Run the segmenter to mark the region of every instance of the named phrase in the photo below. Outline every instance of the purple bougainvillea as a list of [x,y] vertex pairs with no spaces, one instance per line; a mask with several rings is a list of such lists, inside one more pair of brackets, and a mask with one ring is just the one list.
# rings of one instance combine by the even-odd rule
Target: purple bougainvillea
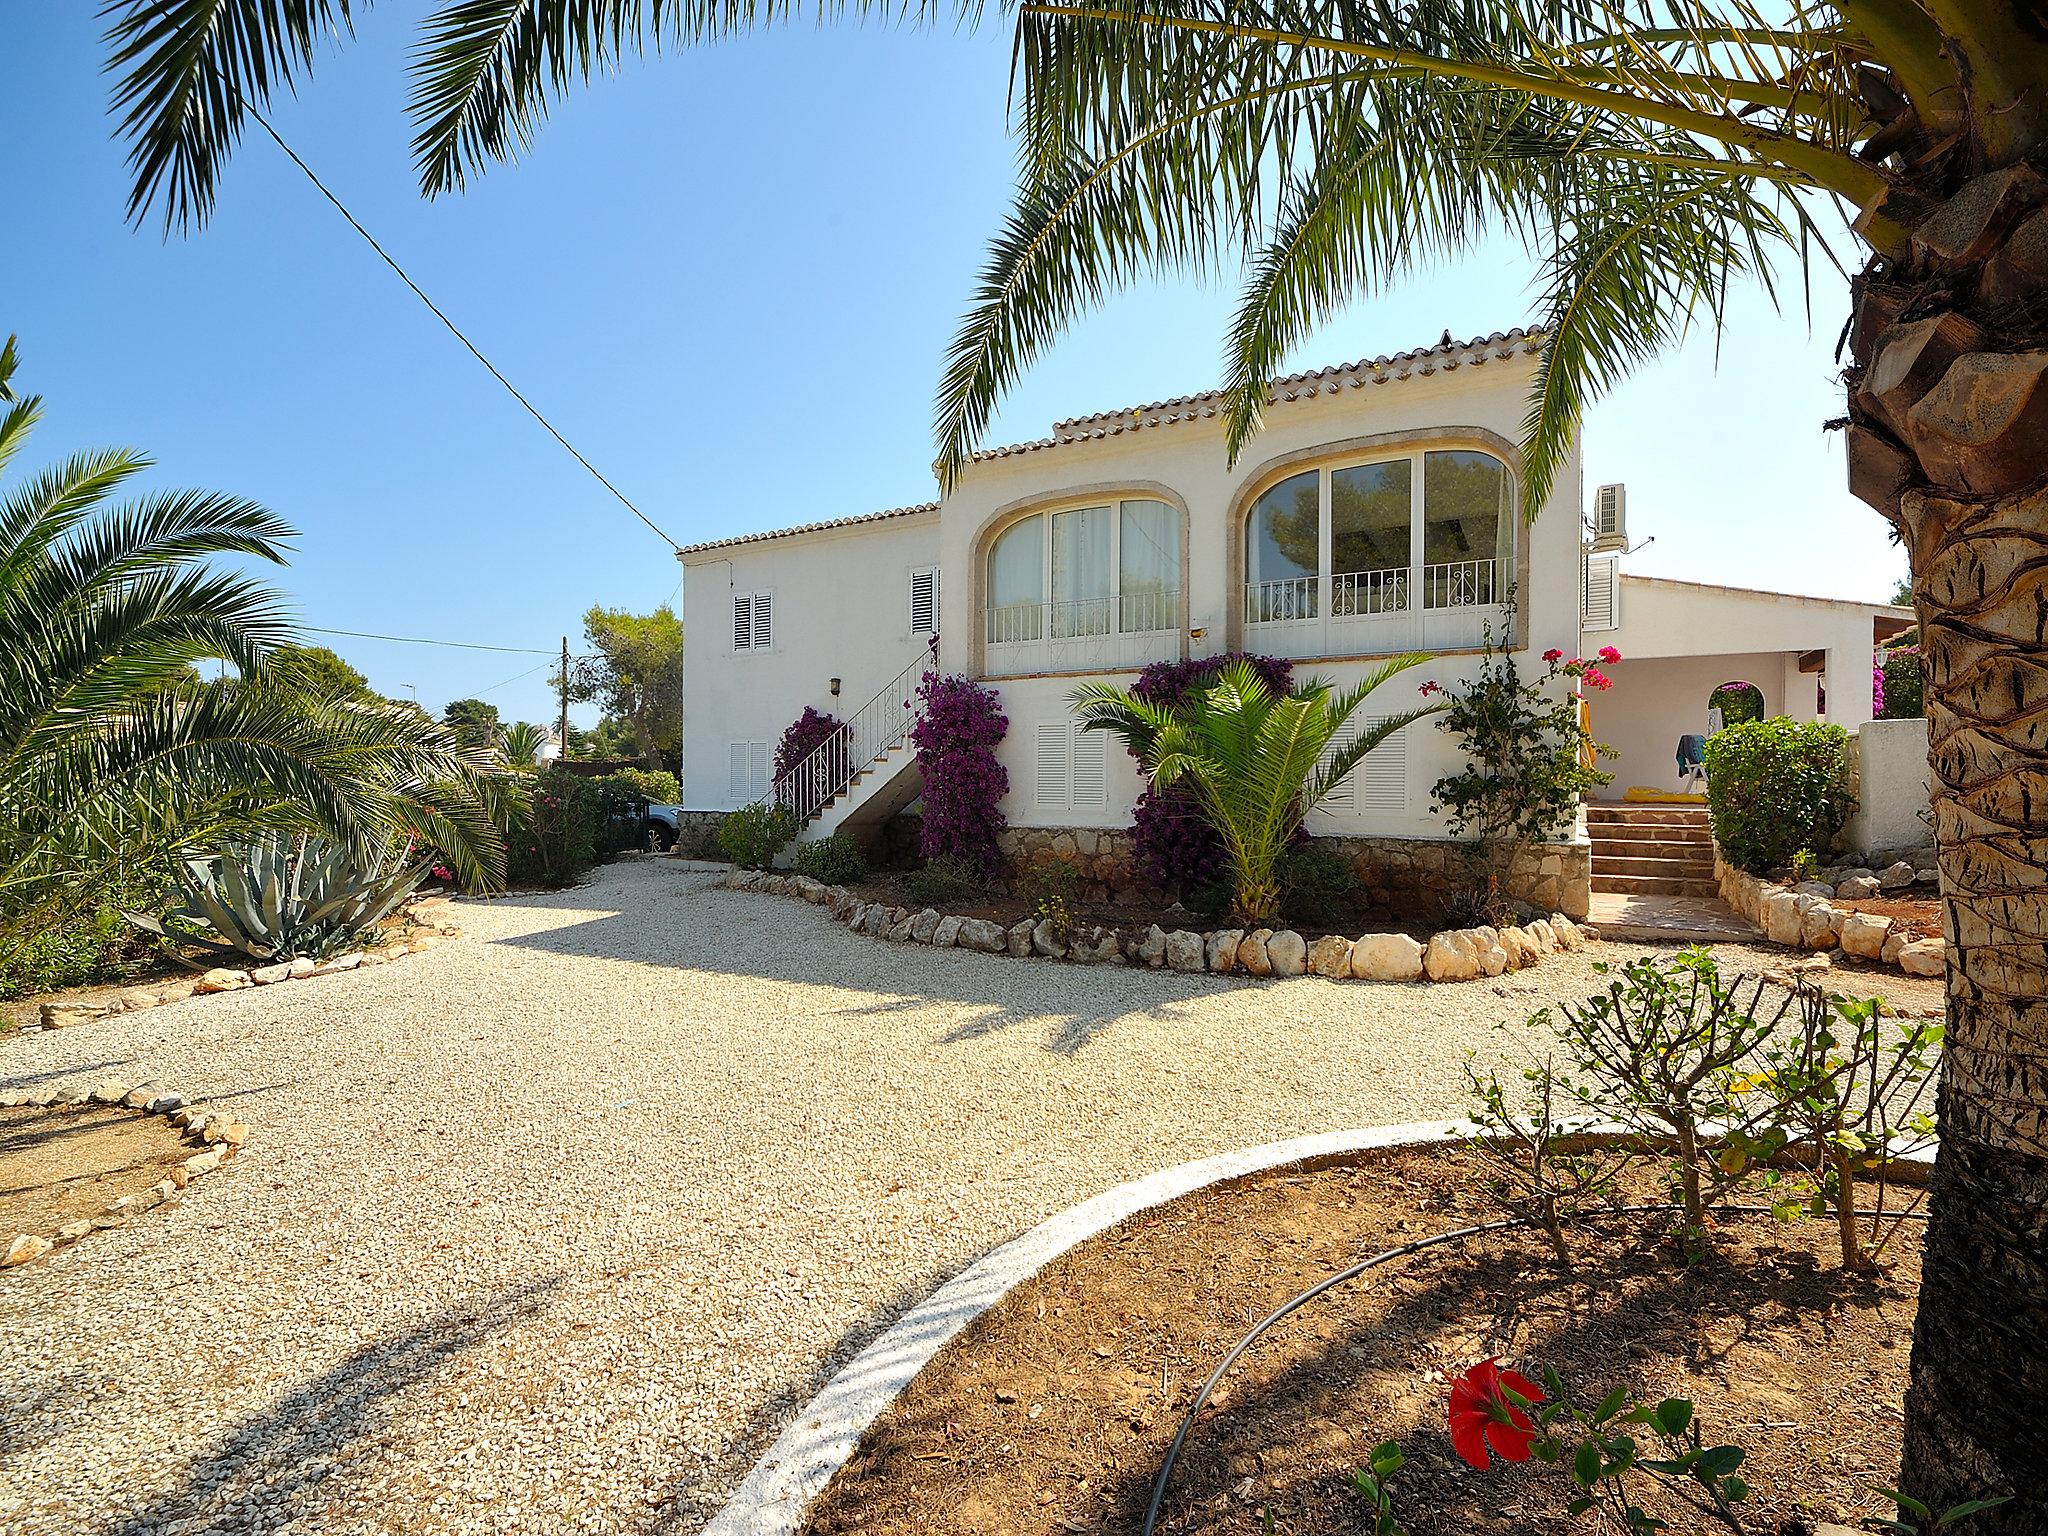
[[1173,662],[1160,662],[1146,666],[1130,692],[1142,701],[1171,707],[1183,703],[1194,689],[1211,685],[1228,662],[1239,660],[1248,661],[1276,696],[1288,692],[1292,687],[1293,664],[1289,659],[1237,652]]
[[[1190,892],[1223,878],[1224,853],[1220,839],[1206,820],[1190,790],[1176,785],[1164,791],[1145,790],[1136,804],[1131,832],[1133,861],[1146,877],[1160,886]],[[1184,703],[1192,692],[1212,684],[1228,661],[1247,660],[1277,696],[1292,687],[1293,663],[1287,659],[1239,652],[1146,666],[1131,692],[1142,701],[1173,707]]]
[[927,673],[918,688],[919,712],[910,734],[922,777],[923,814],[920,851],[926,859],[952,856],[993,876],[1003,864],[997,838],[1008,824],[998,808],[1009,787],[1007,774],[994,751],[1008,731],[998,692],[963,676]]
[[828,740],[838,735],[841,739],[836,762],[829,763],[822,780],[829,789],[836,789],[845,776],[846,762],[845,724],[835,716],[807,706],[799,717],[786,728],[776,747],[772,767],[773,781],[778,785]]

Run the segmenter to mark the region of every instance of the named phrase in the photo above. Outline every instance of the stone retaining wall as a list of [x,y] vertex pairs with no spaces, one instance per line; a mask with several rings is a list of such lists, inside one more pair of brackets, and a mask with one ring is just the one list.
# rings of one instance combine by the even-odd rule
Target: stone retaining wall
[[[1715,872],[1722,898],[1773,943],[1814,951],[1840,950],[1848,955],[1897,967],[1908,975],[1939,978],[1946,973],[1946,945],[1941,937],[1913,939],[1889,918],[1834,906],[1828,896],[1840,894],[1835,887],[1816,881],[1792,887],[1745,873],[1726,862],[1716,847]],[[1882,877],[1856,877],[1853,882],[1857,896],[1879,895]],[[1914,872],[1907,866],[1904,880],[1910,881]]]
[[1561,911],[1518,927],[1457,929],[1436,933],[1424,943],[1402,932],[1368,933],[1354,939],[1329,934],[1310,941],[1292,930],[1166,931],[1154,924],[1142,932],[1079,924],[1062,931],[1047,920],[1024,919],[1008,926],[989,920],[892,906],[804,876],[732,868],[716,882],[729,889],[795,896],[825,909],[856,932],[880,940],[969,950],[1020,959],[1041,958],[1084,964],[1142,965],[1155,969],[1279,978],[1314,975],[1329,979],[1450,982],[1492,977],[1540,963],[1546,954],[1579,948],[1590,935]]
[[[1451,898],[1470,883],[1465,845],[1449,840],[1385,837],[1317,836],[1315,844],[1349,861],[1367,902],[1378,911],[1401,914],[1433,914],[1443,911]],[[1126,829],[1054,828],[1008,828],[999,838],[1000,849],[1020,874],[1061,862],[1074,867],[1083,883],[1083,899],[1099,902],[1116,898],[1164,900],[1164,893],[1148,884],[1134,869],[1132,836]],[[1543,912],[1561,911],[1573,919],[1584,919],[1590,910],[1591,850],[1589,842],[1533,845],[1520,850],[1508,877],[1507,896]]]

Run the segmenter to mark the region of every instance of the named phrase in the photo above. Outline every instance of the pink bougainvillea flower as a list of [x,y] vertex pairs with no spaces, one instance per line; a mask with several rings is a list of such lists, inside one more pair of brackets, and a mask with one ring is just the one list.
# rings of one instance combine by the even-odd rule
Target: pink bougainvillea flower
[[1562,650],[1557,648],[1550,648],[1543,653],[1542,658],[1546,663],[1554,664],[1561,660],[1563,656]]
[[1623,659],[1617,649],[1609,645],[1603,647],[1596,653],[1598,660],[1605,664],[1612,665]]
[[1444,692],[1442,685],[1434,679],[1420,685],[1418,692],[1426,696]]
[[1597,690],[1604,691],[1611,688],[1612,680],[1596,667],[1588,665],[1585,670],[1583,676],[1587,684]]
[[1487,1470],[1489,1463],[1488,1448],[1506,1460],[1519,1463],[1528,1461],[1537,1431],[1529,1416],[1506,1396],[1503,1387],[1531,1404],[1544,1401],[1544,1393],[1532,1382],[1514,1371],[1501,1369],[1496,1358],[1477,1363],[1451,1384],[1448,1418],[1452,1444],[1458,1455],[1477,1470]]

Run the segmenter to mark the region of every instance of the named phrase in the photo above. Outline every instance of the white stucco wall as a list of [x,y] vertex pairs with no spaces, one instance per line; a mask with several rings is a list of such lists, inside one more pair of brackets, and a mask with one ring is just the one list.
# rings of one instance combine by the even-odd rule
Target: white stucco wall
[[[1512,461],[1536,359],[1517,349],[1512,356],[1395,382],[1349,387],[1276,407],[1234,468],[1227,460],[1222,423],[1211,416],[972,464],[942,506],[939,537],[945,580],[941,659],[948,671],[972,670],[984,596],[980,572],[989,535],[1029,509],[1115,495],[1160,496],[1186,508],[1187,628],[1206,632],[1185,642],[1189,656],[1260,645],[1232,621],[1241,611],[1243,517],[1258,490],[1337,451],[1371,458],[1371,440],[1416,434],[1389,450],[1484,446]],[[1126,826],[1142,784],[1122,749],[1110,742],[1107,803],[1088,808],[1042,806],[1037,795],[1036,726],[1069,718],[1067,695],[1079,677],[993,678],[1012,724],[1001,753],[1012,787],[1003,809],[1012,825]],[[1554,646],[1575,654],[1580,644],[1581,470],[1575,453],[1541,516],[1518,534],[1527,547],[1527,584],[1521,595],[1523,632],[1533,652]],[[1428,788],[1461,760],[1456,742],[1426,722],[1408,730],[1399,808],[1357,806],[1318,817],[1316,830],[1333,834],[1442,835],[1428,804]],[[1453,682],[1476,672],[1477,657],[1469,651],[1445,655],[1389,684],[1365,711],[1380,716],[1413,707],[1422,680]],[[1364,675],[1368,660],[1298,660],[1296,676],[1322,675],[1347,684]],[[1136,671],[1101,675],[1126,684]]]
[[[1755,683],[1763,694],[1766,716],[1785,713],[1785,671],[1780,653],[1698,657],[1638,657],[1617,639],[1589,634],[1586,642],[1613,643],[1623,651],[1624,661],[1606,669],[1614,687],[1591,697],[1590,718],[1595,739],[1617,751],[1616,758],[1602,760],[1600,767],[1614,775],[1610,785],[1596,793],[1595,799],[1619,800],[1631,786],[1672,792],[1679,789],[1675,752],[1680,735],[1708,732],[1707,697],[1722,682],[1741,680]],[[1803,679],[1810,693],[1813,678]]]
[[1706,697],[1720,682],[1745,679],[1764,693],[1766,713],[1806,721],[1817,717],[1821,674],[1800,671],[1801,655],[1824,651],[1828,690],[1826,719],[1853,731],[1872,717],[1873,619],[1900,612],[1889,607],[1622,574],[1619,597],[1619,625],[1614,631],[1587,633],[1585,646],[1613,645],[1625,659],[1609,670],[1615,687],[1593,698],[1592,717],[1596,738],[1618,749],[1618,758],[1604,763],[1616,776],[1598,798],[1618,799],[1631,785],[1668,790],[1678,788],[1674,749],[1681,734],[1707,731]]
[[[924,513],[689,554],[684,557],[684,612],[687,634],[684,676],[683,805],[691,809],[732,809],[742,802],[729,792],[729,747],[733,741],[764,740],[771,746],[807,705],[847,718],[924,650],[927,638],[910,633],[909,573],[938,562],[938,514]],[[773,593],[772,647],[766,652],[734,650],[733,595],[762,590]],[[842,681],[837,698],[829,690],[834,676]]]
[[1859,852],[1908,849],[1931,844],[1934,836],[1927,815],[1930,805],[1930,775],[1928,763],[1928,721],[1923,719],[1871,720],[1861,727],[1851,746],[1859,805],[1843,835],[1844,844]]

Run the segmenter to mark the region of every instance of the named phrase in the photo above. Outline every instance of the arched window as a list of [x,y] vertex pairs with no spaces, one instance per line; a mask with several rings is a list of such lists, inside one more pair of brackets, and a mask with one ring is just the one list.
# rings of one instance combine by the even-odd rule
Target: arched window
[[1181,515],[1175,507],[1152,498],[1132,498],[1031,514],[1005,527],[989,546],[986,573],[986,642],[992,646],[1175,632],[1180,629]]
[[1255,625],[1320,619],[1347,620],[1427,610],[1473,608],[1502,602],[1513,577],[1515,526],[1512,477],[1503,461],[1479,449],[1430,449],[1326,466],[1296,473],[1268,488],[1253,504],[1245,527],[1246,623]]

